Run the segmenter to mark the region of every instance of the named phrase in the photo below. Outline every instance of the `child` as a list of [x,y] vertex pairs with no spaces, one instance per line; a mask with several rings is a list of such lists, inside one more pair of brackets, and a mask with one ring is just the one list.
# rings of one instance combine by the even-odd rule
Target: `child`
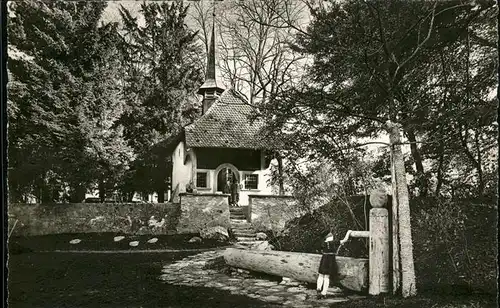
[[326,295],[330,284],[330,280],[336,284],[338,271],[336,261],[336,256],[334,248],[333,239],[333,234],[330,232],[326,237],[322,245],[322,253],[323,253],[318,271],[317,287],[318,299],[324,298]]

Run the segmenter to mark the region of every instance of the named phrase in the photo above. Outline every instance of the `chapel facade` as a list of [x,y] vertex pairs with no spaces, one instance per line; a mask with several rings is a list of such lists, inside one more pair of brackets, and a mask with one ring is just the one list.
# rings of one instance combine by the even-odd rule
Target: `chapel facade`
[[207,58],[207,69],[204,83],[197,92],[202,96],[202,115],[191,124],[184,127],[180,135],[176,138],[174,148],[171,155],[172,167],[171,186],[173,202],[178,202],[180,193],[211,194],[231,193],[230,187],[238,187],[236,204],[241,205],[248,205],[248,195],[268,195],[273,193],[272,189],[268,183],[270,179],[270,159],[267,159],[270,147],[262,137],[261,130],[263,123],[257,120],[252,122],[249,118],[253,108],[242,94],[233,89],[225,90],[217,80],[215,62],[215,34],[213,28],[209,51]]

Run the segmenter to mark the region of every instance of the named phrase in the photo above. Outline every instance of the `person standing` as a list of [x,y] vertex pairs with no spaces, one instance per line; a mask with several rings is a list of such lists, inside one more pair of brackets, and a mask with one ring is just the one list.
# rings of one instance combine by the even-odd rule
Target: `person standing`
[[233,206],[238,206],[239,198],[239,186],[235,177],[233,177],[231,187],[231,197],[233,204]]
[[231,181],[227,180],[225,185],[223,189],[223,193],[225,194],[229,194],[228,201],[230,207],[231,205],[232,207],[233,203],[231,192],[231,187],[230,182]]
[[325,298],[330,284],[332,282],[337,285],[338,281],[338,267],[336,261],[336,256],[333,238],[333,234],[330,232],[326,237],[322,245],[322,256],[319,267],[318,271],[317,286],[317,294],[318,299]]

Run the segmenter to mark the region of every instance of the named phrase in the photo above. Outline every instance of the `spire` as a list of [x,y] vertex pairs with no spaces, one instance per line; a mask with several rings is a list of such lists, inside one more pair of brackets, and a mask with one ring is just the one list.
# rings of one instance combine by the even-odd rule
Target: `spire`
[[215,6],[214,8],[213,19],[213,23],[211,36],[209,48],[207,56],[207,66],[206,71],[205,80],[203,84],[199,89],[197,93],[203,95],[203,107],[202,114],[204,114],[217,98],[221,95],[224,90],[222,86],[218,84],[216,75],[215,54]]

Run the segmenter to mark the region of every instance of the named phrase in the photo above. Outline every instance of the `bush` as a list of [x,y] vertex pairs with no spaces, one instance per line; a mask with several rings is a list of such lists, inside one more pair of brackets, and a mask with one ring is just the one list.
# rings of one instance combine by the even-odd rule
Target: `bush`
[[[338,243],[345,235],[348,230],[366,230],[367,224],[368,212],[370,208],[368,199],[363,196],[358,196],[349,198],[338,198],[326,205],[310,213],[289,222],[283,235],[276,237],[272,237],[270,241],[277,249],[289,251],[306,252],[320,252],[323,239],[330,231],[334,236],[335,242]],[[363,239],[353,239],[339,249],[339,255],[345,256],[362,257],[367,257],[368,253],[367,245],[367,241]]]
[[466,287],[470,290],[479,289],[489,292],[496,291],[497,268],[496,263],[497,246],[496,227],[496,210],[486,206],[460,202],[452,202],[448,200],[436,201],[430,206],[418,206],[418,202],[413,207],[413,216],[412,221],[415,264],[418,283],[424,288],[431,288],[436,285],[450,285]]
[[[461,290],[479,290],[489,292],[496,292],[497,262],[497,212],[495,208],[468,202],[428,199],[416,199],[411,201],[413,247],[418,289],[435,289],[444,286],[457,290],[459,285]],[[271,243],[279,250],[307,252],[313,253],[319,252],[322,239],[329,232],[333,232],[336,243],[344,237],[347,230],[362,230],[364,226],[364,197],[354,197],[347,200],[336,200],[300,218],[290,221],[283,236],[272,238]],[[353,239],[338,253],[343,256],[367,257],[366,241]],[[371,207],[366,204],[366,212]]]

